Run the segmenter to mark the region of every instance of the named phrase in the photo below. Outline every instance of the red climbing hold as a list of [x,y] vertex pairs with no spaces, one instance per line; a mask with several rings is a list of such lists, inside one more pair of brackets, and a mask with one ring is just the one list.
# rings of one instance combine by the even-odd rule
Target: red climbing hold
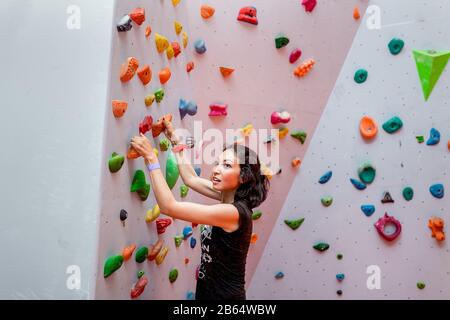
[[129,15],[130,17],[136,24],[141,25],[145,20],[145,9],[143,8],[135,8]]
[[302,53],[300,49],[294,49],[291,53],[289,59],[290,63],[295,63],[300,57]]
[[134,299],[140,296],[143,292],[145,288],[148,283],[148,279],[144,276],[142,276],[137,282],[131,290],[131,291],[130,295],[132,299]]
[[212,104],[208,107],[210,107],[210,111],[208,115],[209,116],[226,116],[227,114],[227,105],[225,104]]
[[146,116],[143,121],[139,124],[139,132],[143,134],[144,134],[151,130],[152,129],[153,119],[151,116]]
[[169,122],[172,121],[172,115],[170,114],[166,114],[166,115],[158,119],[158,121],[152,125],[152,135],[154,138],[159,136],[165,129],[164,120],[169,121]]
[[312,12],[315,7],[317,3],[317,0],[302,0],[302,2],[301,4],[305,7],[305,11],[308,12]]
[[172,42],[171,45],[173,49],[174,53],[174,57],[176,58],[181,52],[181,50],[180,46],[178,42]]
[[169,218],[160,218],[156,220],[157,229],[157,233],[160,234],[164,233],[166,229],[172,222],[173,221]]
[[240,9],[239,14],[237,18],[238,21],[246,22],[251,24],[258,25],[257,15],[257,11],[255,7],[249,7],[251,6],[247,7],[244,7]]
[[191,61],[187,63],[186,66],[186,70],[189,74],[194,68],[194,62]]
[[287,123],[289,122],[291,118],[290,114],[286,111],[278,112],[280,111],[276,111],[271,114],[271,123],[274,125],[281,123]]

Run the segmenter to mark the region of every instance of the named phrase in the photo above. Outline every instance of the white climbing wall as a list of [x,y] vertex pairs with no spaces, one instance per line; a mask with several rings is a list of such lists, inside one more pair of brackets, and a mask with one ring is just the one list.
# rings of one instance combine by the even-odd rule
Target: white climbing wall
[[[446,142],[450,139],[449,92],[450,78],[449,65],[443,73],[428,101],[424,100],[412,50],[450,50],[450,23],[448,19],[449,1],[397,1],[379,0],[369,2],[370,12],[364,17],[303,162],[300,172],[296,177],[248,290],[248,298],[256,299],[450,299],[450,253],[447,240],[440,244],[433,238],[427,224],[430,217],[437,216],[444,219],[448,231],[450,201],[448,196],[449,152]],[[399,237],[391,243],[384,241],[372,225],[386,212],[399,220],[403,229]],[[349,178],[357,178],[357,169],[364,161],[370,161],[377,169],[375,181],[363,191],[356,190],[349,182]],[[374,141],[367,143],[362,140],[358,128],[360,118],[366,114],[372,117],[378,122],[379,132]],[[404,124],[401,130],[391,135],[385,132],[380,126],[394,115],[400,117]],[[441,132],[441,141],[436,147],[418,143],[415,137],[422,134],[427,141],[432,126]],[[393,37],[405,40],[405,46],[399,55],[393,56],[389,52],[386,45]],[[380,289],[368,289],[366,282],[371,275],[376,276],[368,267],[376,265],[380,270]],[[443,199],[433,198],[428,189],[433,183],[442,183],[447,190]],[[353,80],[354,72],[361,67],[368,71],[367,82],[357,85]],[[366,19],[375,19],[374,7],[380,9],[381,29],[369,29]],[[303,225],[295,231],[288,228],[282,220],[305,217]],[[374,204],[377,211],[370,217],[366,217],[359,208],[363,204]],[[407,186],[413,187],[415,195],[409,203],[402,198],[402,189]],[[330,243],[330,250],[320,253],[311,247],[319,241]],[[328,184],[320,185],[317,180],[328,170],[334,171]],[[396,203],[385,204],[380,202],[384,191],[389,191]],[[330,207],[322,206],[320,198],[330,194],[334,200]],[[345,273],[345,278],[340,284],[336,279],[336,273]],[[278,270],[284,272],[284,278],[278,280],[273,277]],[[415,285],[422,280],[427,286],[420,291]],[[344,254],[342,261],[335,258],[338,253]],[[342,297],[337,295],[337,290],[343,290]]]

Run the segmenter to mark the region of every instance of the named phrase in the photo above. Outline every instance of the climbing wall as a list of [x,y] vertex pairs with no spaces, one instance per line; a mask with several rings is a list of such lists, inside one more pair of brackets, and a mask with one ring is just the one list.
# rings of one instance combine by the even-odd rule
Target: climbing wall
[[[449,153],[447,142],[450,138],[449,113],[448,109],[450,76],[447,68],[439,77],[435,76],[445,63],[435,63],[432,73],[438,80],[426,102],[412,50],[432,50],[448,52],[450,36],[448,16],[450,5],[447,1],[380,1],[370,1],[368,13],[363,16],[359,29],[334,87],[302,165],[291,187],[248,290],[249,298],[264,299],[450,299],[450,252],[447,243],[433,238],[428,224],[430,218],[438,217],[448,224],[450,201],[447,194],[438,199],[431,194],[430,187],[437,183],[448,189]],[[395,239],[389,242],[381,237],[374,225],[385,213],[397,219],[401,226],[401,234]],[[358,168],[368,161],[376,170],[375,179],[362,190],[357,190],[350,181],[351,177],[359,181]],[[378,124],[378,134],[368,141],[362,138],[359,127],[362,116],[370,116]],[[393,117],[398,117],[403,125],[400,130],[389,134],[382,125]],[[397,54],[391,54],[387,44],[394,38],[404,40],[404,48]],[[292,231],[283,220],[305,219],[298,229]],[[366,82],[356,83],[353,77],[359,69],[367,70]],[[441,141],[435,145],[430,137],[432,127],[440,132]],[[402,192],[407,186],[414,190],[413,198],[407,202]],[[327,171],[332,171],[331,179],[322,185],[319,180]],[[375,213],[363,213],[361,205],[374,205]],[[394,202],[381,203],[385,192],[389,192]],[[389,236],[394,230],[391,224],[385,231]],[[329,197],[322,205],[321,198],[332,196],[331,206]],[[379,21],[381,28],[374,28]]]

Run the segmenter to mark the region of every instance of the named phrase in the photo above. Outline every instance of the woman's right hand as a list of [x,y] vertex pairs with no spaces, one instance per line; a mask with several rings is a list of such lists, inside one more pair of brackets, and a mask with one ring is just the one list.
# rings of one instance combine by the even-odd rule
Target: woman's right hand
[[172,144],[176,144],[179,143],[179,139],[175,134],[175,130],[173,126],[171,121],[168,121],[164,119],[163,121],[165,130],[164,129],[164,133],[169,140],[170,140]]

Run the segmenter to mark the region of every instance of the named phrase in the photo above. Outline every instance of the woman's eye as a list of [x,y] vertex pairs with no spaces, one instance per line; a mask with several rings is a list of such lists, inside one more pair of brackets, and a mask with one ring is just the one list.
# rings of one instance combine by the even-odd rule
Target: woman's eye
[[227,168],[231,168],[231,165],[226,163],[225,166]]

